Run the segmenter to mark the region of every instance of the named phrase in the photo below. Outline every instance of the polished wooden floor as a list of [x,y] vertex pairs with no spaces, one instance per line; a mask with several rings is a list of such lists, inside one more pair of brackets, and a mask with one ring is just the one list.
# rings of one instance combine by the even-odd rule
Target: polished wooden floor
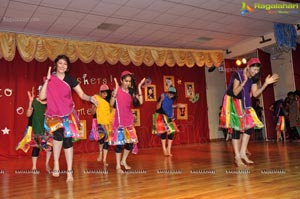
[[[66,183],[66,175],[62,174],[56,179],[45,171],[44,166],[45,157],[40,157],[38,165],[40,173],[34,175],[26,172],[26,168],[31,168],[31,158],[27,157],[0,162],[0,198],[23,198],[44,198],[67,199],[78,198],[85,199],[92,198],[119,199],[134,198],[141,199],[164,198],[168,199],[189,198],[220,198],[224,199],[235,198],[247,198],[251,199],[262,198],[277,198],[292,199],[299,198],[300,192],[300,143],[294,142],[281,143],[267,142],[250,142],[249,149],[252,153],[251,158],[256,163],[244,169],[236,167],[233,163],[233,157],[231,143],[222,141],[201,144],[174,146],[173,151],[173,157],[163,157],[160,148],[154,148],[140,149],[138,155],[130,154],[128,162],[133,168],[130,172],[123,174],[115,174],[115,155],[113,151],[109,152],[108,160],[110,164],[106,173],[101,163],[96,162],[97,153],[79,154],[74,155],[74,182]],[[64,157],[61,157],[61,170],[65,168]]]

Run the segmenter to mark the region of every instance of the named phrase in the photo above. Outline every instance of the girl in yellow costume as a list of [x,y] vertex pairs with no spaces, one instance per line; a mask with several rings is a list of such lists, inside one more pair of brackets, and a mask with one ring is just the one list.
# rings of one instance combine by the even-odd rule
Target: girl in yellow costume
[[98,95],[95,95],[96,100],[98,103],[97,108],[94,104],[92,107],[92,112],[95,117],[93,120],[93,127],[91,133],[92,134],[90,137],[99,142],[99,154],[97,160],[97,161],[101,162],[102,160],[102,154],[103,156],[103,162],[104,166],[108,166],[106,159],[107,159],[107,155],[109,147],[108,140],[111,135],[112,127],[112,123],[114,112],[109,103],[111,95],[110,92],[109,87],[105,84],[104,84],[100,86],[100,91]]

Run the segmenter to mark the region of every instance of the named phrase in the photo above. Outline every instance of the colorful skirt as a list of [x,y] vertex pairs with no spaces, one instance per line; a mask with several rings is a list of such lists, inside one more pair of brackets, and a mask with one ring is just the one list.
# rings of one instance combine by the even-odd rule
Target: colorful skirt
[[138,138],[134,126],[131,126],[127,127],[120,127],[117,129],[113,130],[111,136],[108,136],[108,139],[107,139],[110,145],[123,145],[127,143],[138,143]]
[[278,119],[276,126],[276,130],[283,131],[287,130],[286,129],[285,122],[285,117],[283,116],[279,116]]
[[228,95],[225,95],[223,99],[223,103],[221,112],[220,117],[220,128],[228,129],[229,134],[230,133],[234,130],[236,131],[245,132],[245,130],[253,128],[258,129],[263,128],[264,126],[257,116],[255,111],[252,107],[245,109],[243,108],[242,101],[241,99],[235,98]]
[[108,124],[107,125],[101,124],[97,124],[97,119],[95,118],[93,118],[92,123],[92,128],[90,132],[89,139],[92,141],[96,141],[100,140],[104,138],[105,143],[106,142],[108,141],[108,137],[111,137],[112,125]]
[[159,135],[165,133],[169,134],[168,135],[179,131],[179,130],[175,122],[175,120],[173,120],[167,117],[166,115],[158,113],[155,113],[153,116],[153,125],[152,134],[156,134]]
[[73,138],[73,141],[78,141],[80,138],[80,134],[79,127],[80,125],[78,117],[76,113],[72,113],[68,116],[60,117],[50,117],[46,116],[45,119],[45,128],[52,136],[53,132],[54,132],[59,129],[62,128],[64,129],[64,137],[67,138]]
[[52,149],[53,138],[47,133],[46,133],[43,135],[35,135],[32,129],[32,126],[27,126],[27,127],[24,133],[24,137],[22,139],[18,144],[16,148],[16,150],[22,149],[26,154],[30,148],[31,147],[37,147],[42,149],[46,151],[51,151]]

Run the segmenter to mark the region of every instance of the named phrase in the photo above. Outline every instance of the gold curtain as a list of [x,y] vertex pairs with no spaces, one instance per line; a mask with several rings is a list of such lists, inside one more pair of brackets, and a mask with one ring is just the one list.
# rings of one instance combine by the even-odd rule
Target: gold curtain
[[86,64],[94,60],[96,63],[101,64],[106,61],[112,65],[119,62],[125,65],[133,64],[139,66],[144,63],[145,65],[151,67],[154,63],[161,68],[164,65],[171,67],[175,66],[176,64],[180,67],[206,66],[210,67],[213,65],[217,67],[221,64],[223,58],[223,54],[222,50],[199,50],[187,49],[165,48],[141,46],[135,46],[94,42],[80,41],[45,37],[5,32],[0,32],[0,58],[3,58],[8,61],[13,61],[17,48],[20,55],[24,61],[29,62],[35,59],[40,62],[44,62],[47,58],[54,60],[57,55],[62,54],[66,54],[70,59],[72,63],[79,59]]

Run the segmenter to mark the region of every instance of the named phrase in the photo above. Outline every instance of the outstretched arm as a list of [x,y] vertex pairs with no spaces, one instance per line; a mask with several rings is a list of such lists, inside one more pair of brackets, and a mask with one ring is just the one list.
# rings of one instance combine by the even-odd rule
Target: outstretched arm
[[79,84],[73,88],[77,94],[81,99],[92,103],[97,106],[98,104],[97,100],[96,100],[95,96],[90,96],[84,93],[84,92]]

